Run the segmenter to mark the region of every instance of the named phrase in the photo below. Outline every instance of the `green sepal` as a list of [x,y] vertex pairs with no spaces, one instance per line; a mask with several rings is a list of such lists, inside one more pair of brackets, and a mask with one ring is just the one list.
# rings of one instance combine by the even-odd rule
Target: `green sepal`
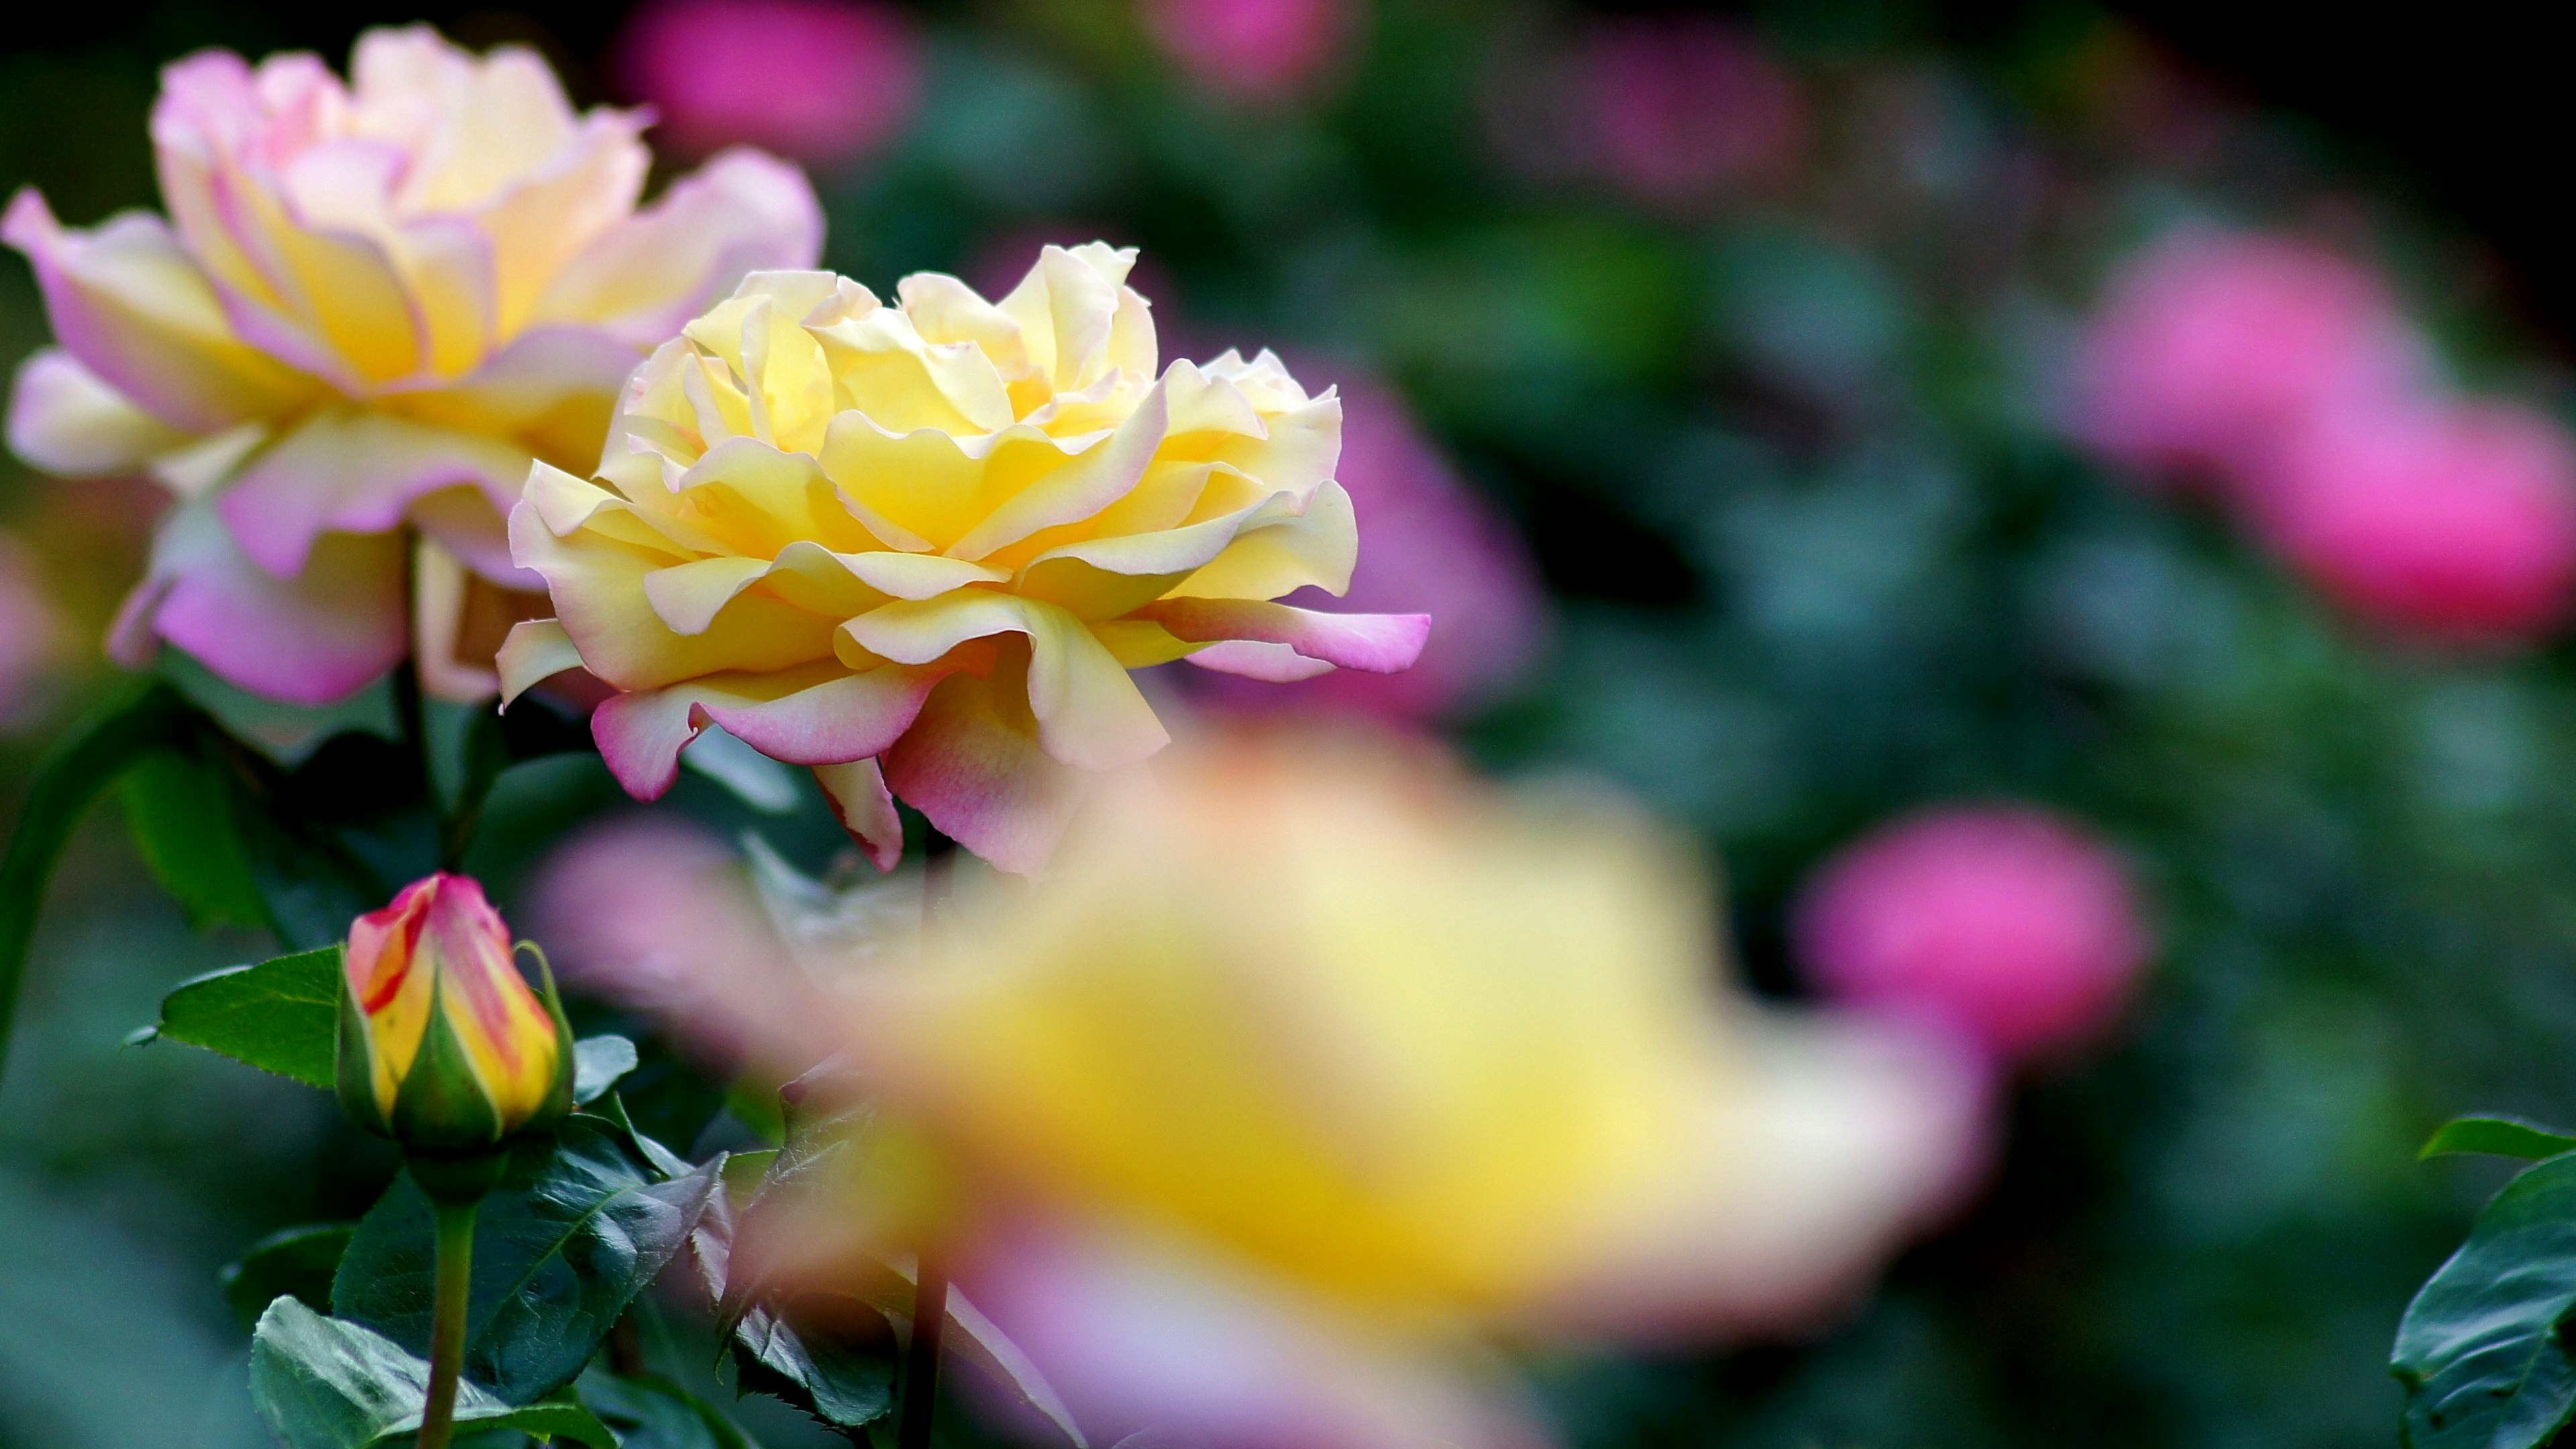
[[378,1136],[392,1137],[392,1128],[381,1109],[374,1090],[372,1066],[372,1045],[364,1014],[351,989],[346,968],[345,943],[339,948],[343,955],[341,969],[337,971],[337,1027],[334,1052],[334,1079],[338,1098],[345,1114],[361,1129]]
[[548,959],[534,941],[522,941],[512,950],[526,949],[535,959],[539,969],[540,995],[556,1031],[556,1065],[554,1079],[544,1104],[520,1130],[549,1130],[571,1113],[575,1106],[576,1044]]
[[474,1153],[497,1146],[504,1138],[504,1126],[496,1106],[475,1074],[473,1065],[444,1008],[444,977],[433,983],[427,1025],[417,1053],[400,1086],[390,1121],[391,1136],[409,1152],[452,1155]]

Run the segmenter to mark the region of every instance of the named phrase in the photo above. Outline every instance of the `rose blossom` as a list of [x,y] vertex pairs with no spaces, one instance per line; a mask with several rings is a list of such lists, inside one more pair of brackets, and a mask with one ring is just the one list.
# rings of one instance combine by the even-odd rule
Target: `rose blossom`
[[762,272],[656,352],[628,386],[596,484],[540,464],[510,522],[515,559],[546,578],[561,618],[517,627],[502,659],[509,691],[578,664],[622,692],[592,716],[602,755],[631,793],[650,800],[671,785],[681,747],[710,721],[780,761],[811,766],[881,869],[901,850],[895,793],[980,857],[1016,872],[1040,866],[1087,776],[1141,762],[1168,738],[1128,670],[1187,657],[1205,667],[1285,681],[1344,667],[1393,672],[1413,662],[1429,623],[1420,615],[1331,615],[1269,602],[1305,586],[1344,592],[1358,549],[1348,494],[1331,478],[1341,436],[1338,398],[1308,395],[1272,355],[1160,366],[1148,303],[1123,283],[1135,254],[1098,245],[1046,249],[1018,288],[996,304],[940,273],[906,278],[890,307],[850,280],[819,272]]
[[1853,1007],[1916,1017],[1960,1033],[2006,1062],[2055,1053],[2093,1037],[2121,1005],[2152,947],[2133,894],[2118,860],[2103,846],[2055,816],[2020,806],[1952,806],[1921,813],[1875,832],[1830,861],[1807,888],[1798,909],[1796,939],[1808,971],[1829,997]]
[[2150,471],[2214,473],[2230,487],[2246,486],[2278,446],[2323,412],[2375,407],[2410,394],[2420,383],[2422,346],[2377,278],[2361,267],[2310,244],[2288,238],[2183,232],[2163,240],[2127,263],[2113,280],[2079,357],[2073,426],[2080,436],[2127,466]]
[[1258,101],[1277,101],[1306,87],[1335,56],[1353,25],[1342,0],[1144,0],[1144,21],[1157,42],[1202,85],[1220,93]]
[[1429,750],[1284,737],[1192,742],[1151,766],[1156,789],[1105,793],[1079,823],[1049,877],[934,917],[926,942],[845,975],[838,1018],[883,1130],[852,1146],[864,1196],[833,1190],[737,1237],[766,1280],[830,1290],[894,1251],[941,1252],[963,1294],[1021,1348],[1096,1444],[1158,1425],[1177,1442],[1308,1449],[1443,1443],[1487,1449],[1544,1442],[1482,1336],[1666,1341],[1798,1326],[1848,1292],[1895,1242],[1952,1199],[1981,1139],[1977,1083],[1958,1059],[1865,1020],[1772,1012],[1720,989],[1708,881],[1646,823],[1605,802],[1502,798]]
[[2565,620],[2576,575],[2576,451],[2554,419],[2520,406],[2427,402],[2336,415],[2311,427],[2282,449],[2258,494],[2257,527],[2284,557],[2334,599],[2364,619],[2405,632],[2465,642],[2511,642],[2541,634]]
[[1793,163],[1805,137],[1804,106],[1796,78],[1749,37],[1725,22],[1697,18],[1672,20],[1636,19],[1604,22],[1584,45],[1579,90],[1591,132],[1592,160],[1608,180],[1644,201],[1661,205],[1689,204],[1733,184],[1780,172]]
[[820,209],[795,170],[752,151],[724,154],[638,211],[648,160],[639,112],[574,112],[540,58],[509,46],[479,59],[419,27],[363,34],[346,85],[310,53],[277,54],[254,68],[230,52],[204,51],[168,67],[150,122],[169,219],[127,212],[89,231],[62,229],[34,190],[18,193],[0,233],[32,259],[58,342],[18,372],[8,425],[12,447],[40,468],[80,475],[148,470],[178,498],[110,642],[130,662],[166,638],[242,688],[305,704],[343,696],[417,648],[424,685],[466,699],[492,687],[483,659],[538,581],[510,565],[502,520],[535,458],[582,466],[594,459],[618,384],[643,353],[753,267],[808,264],[819,250]]
[[704,154],[731,144],[751,144],[815,163],[839,162],[874,149],[900,127],[919,97],[918,61],[913,40],[899,13],[886,6],[838,0],[657,0],[634,11],[618,44],[618,69],[628,93],[656,108],[664,140],[690,154]]

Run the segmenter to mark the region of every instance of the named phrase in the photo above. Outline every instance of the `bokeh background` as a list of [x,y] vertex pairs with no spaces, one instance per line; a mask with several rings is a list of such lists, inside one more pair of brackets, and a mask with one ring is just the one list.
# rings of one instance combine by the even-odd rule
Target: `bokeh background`
[[[923,267],[1005,287],[1041,241],[1142,247],[1167,358],[1269,343],[1354,398],[1345,480],[1360,501],[1363,608],[1429,607],[1445,621],[1420,676],[1299,706],[1358,709],[1451,735],[1495,772],[1607,778],[1702,837],[1723,864],[1741,971],[1760,991],[1938,999],[1981,960],[2073,1003],[2049,1022],[1954,1006],[1996,1049],[1998,1160],[1976,1201],[1862,1303],[1811,1332],[1718,1354],[1542,1365],[1547,1401],[1573,1446],[2284,1448],[2393,1442],[2386,1356],[2399,1314],[2501,1170],[2413,1156],[2447,1116],[2474,1108],[2576,1118],[2576,657],[2563,627],[2576,547],[2564,342],[2575,323],[2544,70],[2558,51],[2459,10],[2406,27],[2241,23],[2234,7],[1825,0],[1713,12],[1469,0],[999,0],[855,9],[771,7],[772,68],[731,89],[706,5],[65,7],[15,23],[0,55],[0,187],[40,187],[72,224],[156,202],[144,121],[159,64],[202,46],[316,49],[336,64],[364,24],[426,19],[476,45],[520,41],[554,61],[577,100],[659,103],[669,160],[748,139],[812,170],[829,212],[826,263],[879,289]],[[392,1170],[326,1101],[170,1046],[124,1048],[169,984],[267,944],[189,925],[152,885],[111,804],[79,839],[36,950],[20,1045],[0,1086],[0,1445],[254,1445],[229,1378],[246,1339],[221,1297],[218,1270],[266,1230],[357,1211]],[[58,484],[0,462],[0,792],[109,676],[96,641],[139,571],[158,494],[149,484]],[[2087,401],[2122,347],[2178,346],[2224,393],[2280,381],[2266,349],[2318,314],[2383,341],[2430,437],[2467,409],[2519,441],[2406,450],[2365,439],[2297,465],[2126,431]],[[2218,342],[2122,344],[2103,318],[2173,315],[2190,293],[2140,291],[2179,234],[2268,236],[2280,264],[2216,303]],[[1914,861],[1843,853],[1927,808],[1982,802],[2050,812],[2038,839],[1993,831],[1909,836]],[[26,268],[0,260],[0,355],[46,332]],[[1934,923],[1867,958],[1871,913]],[[1268,686],[1199,693],[1208,710],[1280,706]]]

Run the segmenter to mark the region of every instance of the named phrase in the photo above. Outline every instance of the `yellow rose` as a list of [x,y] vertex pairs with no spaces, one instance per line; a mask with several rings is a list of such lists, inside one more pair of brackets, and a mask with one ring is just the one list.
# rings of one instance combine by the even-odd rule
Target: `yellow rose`
[[1590,803],[1531,805],[1479,791],[1430,754],[1240,743],[1158,761],[1154,789],[1107,794],[1075,825],[1055,868],[1032,886],[960,899],[920,948],[871,963],[846,1021],[880,1107],[866,1189],[822,1209],[821,1274],[852,1231],[887,1247],[942,1243],[968,1296],[1028,1352],[1104,1441],[1158,1421],[1189,1441],[1302,1445],[1513,1441],[1478,1404],[1465,1345],[1481,1331],[1663,1335],[1772,1325],[1820,1306],[1960,1184],[1976,1138],[1978,1081],[1958,1060],[1855,1023],[1774,1015],[1720,990],[1707,883],[1640,822]]
[[481,632],[484,662],[509,621],[536,611],[500,592],[541,587],[510,564],[503,520],[534,458],[579,465],[596,457],[618,386],[644,353],[755,267],[810,264],[820,248],[820,211],[801,173],[757,152],[729,152],[637,210],[649,162],[641,112],[574,112],[542,59],[519,47],[478,58],[418,26],[363,34],[346,85],[312,54],[278,54],[253,67],[231,52],[201,52],[167,68],[150,126],[169,219],[127,212],[90,231],[64,230],[32,189],[11,202],[0,235],[33,261],[57,341],[20,370],[10,408],[10,444],[36,466],[68,475],[149,471],[179,497],[111,643],[131,660],[166,638],[245,689],[301,703],[342,696],[418,648],[424,685],[455,697],[488,694],[496,682],[458,636]]
[[710,721],[784,762],[813,766],[853,832],[885,867],[901,848],[893,794],[987,861],[1022,872],[1045,861],[1087,774],[1135,764],[1168,740],[1128,670],[1178,659],[1273,680],[1306,677],[1337,666],[1389,672],[1411,664],[1429,625],[1423,616],[1326,615],[1269,602],[1307,584],[1342,593],[1358,548],[1348,495],[1331,479],[1341,440],[1339,399],[1307,394],[1272,355],[1160,366],[1148,303],[1124,284],[1134,253],[1097,245],[1048,249],[1013,293],[993,303],[944,274],[908,277],[889,306],[853,282],[821,272],[761,273],[655,353],[628,384],[596,482],[539,464],[510,523],[515,561],[547,579],[560,620],[519,626],[502,658],[505,693],[577,663],[621,691],[593,719],[602,753],[631,793],[649,800],[670,785],[680,748]]

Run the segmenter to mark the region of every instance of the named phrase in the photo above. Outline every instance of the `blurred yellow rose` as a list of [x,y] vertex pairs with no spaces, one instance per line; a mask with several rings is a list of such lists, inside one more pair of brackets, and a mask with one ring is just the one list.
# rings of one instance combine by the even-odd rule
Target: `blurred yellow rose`
[[1326,615],[1269,602],[1307,584],[1342,593],[1358,548],[1348,495],[1331,478],[1341,439],[1338,398],[1307,395],[1272,355],[1160,366],[1148,303],[1124,283],[1135,253],[1097,245],[1046,249],[1020,286],[996,304],[943,274],[908,277],[889,306],[853,282],[821,272],[761,273],[655,353],[627,388],[596,483],[540,464],[511,520],[515,560],[547,579],[561,621],[520,625],[502,659],[506,690],[579,663],[620,691],[593,719],[601,751],[631,793],[651,799],[670,785],[680,748],[710,721],[784,762],[814,766],[853,831],[885,867],[901,848],[893,793],[985,860],[1023,872],[1044,862],[1088,773],[1136,764],[1168,739],[1128,670],[1177,659],[1276,680],[1306,677],[1337,666],[1389,672],[1412,663],[1429,625],[1423,616]]
[[[596,457],[618,386],[643,354],[755,267],[809,265],[820,248],[820,208],[795,168],[748,150],[723,154],[637,210],[649,163],[642,112],[574,112],[542,59],[513,46],[479,59],[417,26],[363,34],[346,85],[311,53],[277,54],[254,67],[228,51],[201,52],[167,68],[150,127],[169,219],[127,212],[90,231],[64,230],[32,189],[11,201],[0,235],[33,260],[57,341],[20,370],[8,417],[11,446],[32,464],[64,475],[149,471],[179,497],[111,643],[129,661],[168,638],[241,687],[294,702],[320,702],[355,689],[417,645],[426,686],[459,698],[491,691],[490,653],[510,619],[537,611],[498,592],[542,587],[510,564],[503,521],[534,458],[581,466]],[[478,662],[459,636],[485,633]]]
[[1526,1429],[1506,1399],[1480,1392],[1469,1345],[1483,1332],[1671,1336],[1777,1325],[1825,1305],[1960,1186],[1975,1157],[1983,1089],[1971,1064],[1859,1022],[1765,1012],[1720,990],[1707,882],[1651,828],[1601,804],[1515,802],[1475,788],[1427,752],[1239,743],[1158,761],[1154,789],[1105,795],[1076,827],[1052,872],[1029,888],[961,898],[914,952],[887,947],[845,1019],[879,1101],[873,1178],[823,1209],[821,1240],[943,1243],[965,1292],[1029,1353],[1103,1440],[1158,1422],[1190,1441],[1293,1445],[1513,1442]]

